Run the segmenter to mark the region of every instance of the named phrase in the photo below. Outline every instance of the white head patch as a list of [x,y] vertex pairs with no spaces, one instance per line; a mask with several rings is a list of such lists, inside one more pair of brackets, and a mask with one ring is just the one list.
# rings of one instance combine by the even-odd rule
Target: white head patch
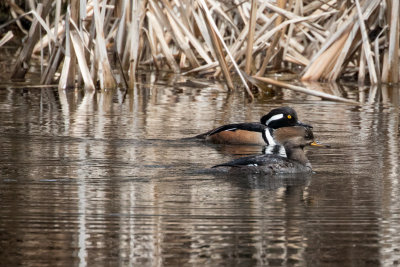
[[267,126],[273,121],[275,121],[283,118],[285,116],[282,114],[278,114],[271,117],[271,118],[267,120],[266,125]]

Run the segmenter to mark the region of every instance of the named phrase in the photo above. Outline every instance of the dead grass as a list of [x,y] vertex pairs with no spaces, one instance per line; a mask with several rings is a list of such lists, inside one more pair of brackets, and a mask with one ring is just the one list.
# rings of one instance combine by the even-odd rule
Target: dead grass
[[[11,74],[14,79],[23,79],[28,70],[31,56],[42,57],[43,70],[42,82],[46,84],[52,83],[58,77],[59,88],[84,85],[87,90],[93,90],[97,84],[102,89],[114,88],[121,83],[133,88],[138,68],[150,68],[177,73],[217,77],[225,80],[230,91],[240,87],[244,88],[249,96],[253,97],[251,86],[260,87],[260,83],[274,83],[266,75],[287,68],[303,68],[298,78],[304,81],[334,81],[344,77],[349,77],[363,83],[367,80],[372,84],[399,82],[399,0],[357,0],[353,1],[337,0],[310,1],[304,0],[281,0],[274,2],[256,0],[242,1],[188,0],[159,0],[155,1],[123,0],[84,1],[72,0],[66,10],[61,9],[66,0],[44,1],[25,14],[14,4],[10,5],[17,24],[19,16],[26,16],[33,22],[15,65]],[[12,38],[12,32],[0,38],[1,46]],[[233,76],[240,76],[241,85],[234,85]],[[119,78],[118,71],[124,73],[127,81],[123,82]],[[112,64],[112,58],[117,58],[120,63]],[[285,89],[289,86],[275,83]]]

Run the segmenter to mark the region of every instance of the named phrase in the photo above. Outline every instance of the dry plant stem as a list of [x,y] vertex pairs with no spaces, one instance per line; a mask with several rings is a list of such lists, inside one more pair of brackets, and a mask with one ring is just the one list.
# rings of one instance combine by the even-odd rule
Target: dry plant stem
[[115,53],[116,58],[117,56],[118,66],[119,70],[121,75],[123,79],[122,78],[124,85],[125,88],[129,88],[128,80],[126,76],[122,66],[122,62],[118,53]]
[[[287,19],[291,19],[302,18],[296,15],[291,12],[287,11],[272,4],[268,2],[265,2],[266,7],[279,14],[287,18]],[[303,21],[301,24],[310,29],[322,35],[326,35],[323,28],[317,24]]]
[[[185,34],[185,38],[187,38],[192,46],[196,49],[197,53],[208,63],[212,63],[213,62],[211,58],[208,55],[206,50],[200,42],[192,33],[189,28],[187,28],[184,24],[180,23],[178,23],[178,19],[175,14],[174,15],[171,11],[171,15],[177,23],[177,26],[179,26],[184,34]],[[197,66],[200,66],[201,65],[198,63],[196,63],[200,65]],[[192,14],[195,15],[195,13]]]
[[[53,33],[48,26],[48,25],[36,11],[32,10],[32,13],[34,16],[38,21],[42,27],[47,32],[47,36],[50,37],[53,42],[56,42],[56,35],[53,34]],[[43,39],[46,39],[44,38],[40,38],[39,42],[43,42]],[[41,46],[43,47],[43,43]],[[41,27],[40,30],[42,30]]]
[[201,10],[202,10],[204,17],[206,17],[208,22],[210,23],[206,24],[212,29],[219,41],[223,46],[231,61],[244,86],[249,96],[253,101],[254,97],[250,90],[250,89],[247,84],[245,79],[241,73],[241,72],[228,48],[225,43],[222,37],[218,31],[217,27],[212,19],[211,15],[204,1],[205,0],[199,0],[202,6]]
[[256,38],[256,45],[258,46],[266,42],[279,31],[280,31],[288,25],[298,23],[309,20],[312,20],[326,16],[329,16],[335,13],[337,13],[337,11],[332,11],[324,13],[307,17],[297,17],[293,19],[285,21],[266,33],[265,34],[265,29],[264,27],[258,31],[261,34],[257,34]]
[[[282,64],[283,52],[283,48],[280,46],[279,45],[273,62],[272,61],[274,69],[275,68],[280,68]],[[289,0],[289,3],[287,3],[287,0],[279,0],[278,3],[279,7],[283,8],[281,9],[286,9],[291,10],[292,8],[292,0]],[[285,34],[287,30],[287,26],[285,26],[280,32],[279,37],[279,41],[284,39],[283,38],[286,36]],[[278,42],[278,46],[279,44],[281,42]]]
[[[364,84],[365,80],[365,53],[361,53],[360,58],[359,68],[358,79],[358,84]],[[362,47],[361,49],[363,49]]]
[[175,73],[179,73],[179,67],[176,62],[168,46],[167,40],[166,40],[161,26],[158,22],[154,15],[151,12],[147,11],[146,14],[149,20],[149,23],[151,23],[153,28],[155,32],[155,36],[156,36],[159,42],[162,51],[165,57],[168,64]]
[[71,61],[71,57],[70,50],[71,52],[70,33],[70,10],[68,6],[65,18],[65,52],[63,65],[60,78],[59,80],[58,89],[61,90],[66,89],[67,85],[69,66]]
[[252,62],[252,58],[253,50],[254,39],[255,25],[257,17],[256,18],[257,12],[257,0],[251,0],[251,12],[250,16],[249,29],[247,41],[246,58],[245,73],[250,74]]
[[184,53],[184,54],[188,59],[192,67],[196,67],[200,66],[200,64],[197,59],[191,48],[187,39],[180,29],[179,26],[171,16],[172,15],[168,14],[168,19],[170,23],[172,29],[175,36],[175,39]]
[[359,0],[355,0],[358,14],[358,16],[363,43],[363,51],[365,54],[368,67],[369,70],[370,80],[372,84],[376,84],[378,82],[375,67],[374,69],[374,64],[372,56],[372,54],[368,37],[364,21],[364,19],[359,2]]
[[181,17],[182,21],[182,25],[188,29],[193,32],[193,30],[192,26],[190,22],[190,16],[192,12],[192,3],[188,1],[180,1],[179,5],[178,6],[179,13],[183,16]]
[[[155,42],[153,38],[152,37],[153,35],[149,33],[149,31],[145,29],[142,30],[145,32],[150,48],[151,57],[152,57],[154,65],[157,71],[161,69],[160,64],[157,59],[156,50],[154,43]],[[123,71],[122,61],[121,64],[121,71]]]
[[[39,39],[39,29],[40,25],[37,19],[35,19],[32,24],[29,32],[27,40],[27,44],[25,44],[14,65],[11,74],[11,79],[23,79],[28,70],[30,58],[31,58],[33,49],[36,43]],[[42,18],[46,17],[50,9],[52,1],[48,0],[44,0],[43,5],[39,4],[37,8],[37,13],[41,15]]]
[[214,50],[223,74],[224,76],[229,90],[233,90],[234,88],[232,80],[227,63],[223,54],[223,51],[222,46],[214,30],[210,24],[210,22],[203,9],[202,9],[204,17],[205,17],[206,21],[206,25],[208,29],[208,31],[210,35]]
[[[15,2],[15,0],[7,0],[4,2],[8,2],[7,3],[10,7],[11,11],[12,11],[15,13],[11,15],[13,16],[14,18],[14,14],[18,14],[20,15],[24,14],[24,10],[21,9]],[[33,19],[28,16],[28,17],[25,18],[29,20],[29,21],[33,22]],[[31,9],[35,9],[34,6],[30,6]]]
[[393,83],[399,82],[399,15],[400,9],[399,0],[392,0],[391,3],[391,16],[390,27],[389,50],[389,61],[390,77],[386,80]]
[[2,39],[1,37],[0,43],[0,47],[2,46],[13,38],[14,36],[12,32],[13,31],[8,31],[3,37]]
[[132,18],[129,30],[131,34],[130,39],[130,58],[129,63],[130,61],[129,70],[129,88],[133,88],[135,83],[136,73],[136,69],[138,65],[138,61],[139,47],[140,40],[141,12],[141,7],[138,0],[134,0],[131,4],[132,4],[131,15],[132,13]]
[[58,30],[60,18],[61,10],[61,0],[56,0],[56,8],[55,12],[54,27],[54,35],[57,36],[58,36]]
[[[247,23],[244,27],[242,31],[238,36],[236,40],[235,40],[233,44],[231,44],[229,48],[232,54],[235,56],[235,60],[239,60],[239,53],[243,48],[244,47],[243,43],[248,39],[249,33],[249,23]],[[246,52],[248,47],[249,46],[246,46]],[[253,53],[253,49],[251,52]],[[254,42],[253,45],[254,47]]]
[[[13,19],[8,21],[5,23],[1,25],[0,26],[0,30],[6,27],[11,24],[16,23],[18,23],[21,18],[26,18],[31,21],[34,21],[27,15],[29,15],[33,12],[31,11],[24,13],[21,15]],[[24,30],[22,32],[26,34],[28,34],[29,33]]]
[[320,77],[316,75],[310,76],[311,71],[308,70],[311,68],[315,68],[315,64],[319,64],[320,63],[315,63],[313,62],[321,60],[319,59],[325,52],[328,49],[336,43],[339,42],[338,40],[343,38],[345,32],[349,33],[349,29],[353,24],[352,20],[349,20],[341,26],[331,37],[327,39],[323,45],[318,51],[312,58],[309,65],[303,70],[304,75],[303,75],[302,79],[307,80],[312,80],[312,79],[316,80]]
[[[62,55],[64,55],[64,50],[61,45],[57,43],[54,48],[51,57],[50,55],[49,63],[47,67],[44,72],[39,83],[47,85],[52,83],[53,79],[54,76],[63,58]],[[62,38],[61,42],[62,44],[65,39],[65,34]]]
[[[203,59],[208,63],[206,64],[211,64],[213,63],[216,56],[213,49],[212,48],[212,43],[211,38],[208,32],[208,30],[202,15],[201,14],[201,10],[199,10],[199,15],[197,12],[193,12],[193,16],[198,27],[202,38],[204,39],[204,43],[202,44],[199,43],[202,49],[204,45],[204,51],[208,50],[211,54],[213,59],[209,58],[207,52],[205,52],[205,54],[209,60],[207,60],[203,55]],[[192,44],[196,47],[194,43]],[[199,53],[201,55],[200,50]]]
[[[75,87],[76,69],[76,63],[77,61],[75,52],[72,43],[70,43],[70,62],[67,76],[68,76],[65,82],[64,88],[71,88]],[[71,0],[70,11],[70,20],[74,22],[78,22],[79,20],[79,7],[80,3],[79,0]],[[66,41],[72,42],[70,41],[72,41],[69,37]],[[66,33],[69,34],[71,33]]]
[[47,66],[41,75],[40,84],[44,84],[48,77],[48,74],[52,65],[55,61],[55,58],[59,51],[59,47],[54,47],[48,61],[52,63],[47,65]]
[[[398,0],[355,0],[351,1],[337,0],[306,1],[302,0],[248,1],[246,7],[242,1],[232,8],[232,2],[213,0],[163,0],[157,1],[135,0],[69,0],[70,6],[69,11],[64,17],[61,0],[43,0],[43,5],[38,5],[38,12],[34,11],[34,0],[27,1],[33,10],[26,13],[16,5],[14,0],[7,0],[13,12],[34,20],[26,42],[12,70],[13,76],[23,78],[29,67],[29,60],[33,53],[40,54],[42,59],[48,58],[47,66],[41,78],[43,83],[50,83],[60,62],[64,62],[59,83],[60,88],[72,87],[77,79],[88,85],[88,69],[94,84],[99,79],[102,88],[107,88],[106,83],[115,84],[107,54],[113,44],[123,62],[122,71],[130,74],[130,86],[133,86],[138,65],[155,64],[157,68],[168,68],[178,73],[184,68],[190,68],[186,73],[199,71],[201,75],[219,75],[222,70],[229,88],[233,88],[232,67],[238,73],[250,97],[251,93],[238,65],[247,73],[256,72],[261,77],[268,65],[276,69],[283,62],[305,65],[303,79],[316,80],[320,79],[333,80],[339,79],[341,75],[358,75],[361,83],[368,77],[373,84],[381,79],[385,82],[399,82],[399,21],[400,5]],[[74,48],[84,53],[85,61],[78,60],[74,53]],[[52,15],[44,17],[46,7],[55,9]],[[38,28],[46,31],[47,35],[41,39]],[[0,42],[0,46],[11,37],[7,35]],[[72,33],[69,29],[75,21],[77,25]],[[59,44],[61,38],[65,38],[65,44]],[[79,67],[80,71],[76,72],[72,69]],[[378,27],[383,29],[376,35]],[[372,44],[369,39],[376,39]]]
[[338,56],[339,56],[337,52],[342,48],[348,37],[350,33],[350,29],[346,32],[322,54],[315,60],[307,70],[305,74],[302,76],[301,80],[308,81],[314,81],[319,79],[323,76],[324,72],[327,73],[330,71],[330,67],[334,67],[332,65],[336,60]]
[[121,57],[125,48],[125,42],[126,32],[127,14],[127,1],[129,0],[123,0],[118,2],[120,3],[118,4],[122,5],[120,9],[122,14],[121,14],[120,18],[119,25],[116,37],[116,50],[118,54],[119,58]]
[[323,98],[324,99],[341,102],[352,104],[359,104],[359,102],[340,97],[333,95],[317,91],[307,89],[307,88],[302,87],[286,83],[272,79],[264,77],[260,77],[254,76],[251,78],[255,79],[255,84],[265,83],[274,85],[283,88],[289,89],[294,91],[303,93]]
[[341,48],[339,48],[337,52],[339,55],[335,61],[332,61],[332,63],[335,63],[333,68],[327,68],[326,70],[322,76],[322,78],[326,79],[329,81],[335,81],[339,76],[344,67],[344,63],[353,45],[356,36],[359,30],[359,24],[357,21],[353,26],[351,31],[350,32],[350,33],[346,38],[345,42]]
[[[287,51],[289,47],[289,42],[292,38],[294,26],[292,23],[289,27],[286,40],[286,43],[283,47],[284,51],[283,54],[283,59],[285,59],[287,52]],[[294,10],[293,9],[295,15],[299,15],[300,9],[300,1],[296,1],[295,5]]]
[[386,27],[384,27],[381,31],[376,38],[374,42],[375,66],[377,73],[378,79],[382,79],[381,71],[380,60],[380,47],[379,43],[380,37],[386,30]]
[[[109,89],[113,89],[116,87],[116,83],[112,74],[111,67],[107,55],[107,50],[105,42],[104,33],[103,17],[100,13],[100,10],[97,1],[93,1],[94,7],[94,19],[96,30],[96,45],[98,50],[99,56],[97,59],[97,63],[99,73],[98,75],[100,79],[100,86],[102,90]],[[103,9],[105,8],[103,5]]]
[[[358,17],[363,18],[363,17],[368,18],[375,10],[379,4],[379,1],[373,1],[369,0],[364,2],[364,8],[363,6],[364,14],[361,16],[352,16],[344,22],[332,36],[333,37],[328,38],[323,46],[313,58],[308,66],[305,68],[304,73],[302,80],[317,80],[321,78],[332,77],[337,77],[336,74],[325,76],[331,71],[328,67],[332,64],[327,64],[324,66],[325,70],[323,72],[321,69],[321,61],[325,61],[327,59],[324,59],[328,53],[328,49],[332,51],[332,47],[337,47],[334,49],[338,49],[344,44],[339,44],[344,41],[343,36],[346,36],[342,34],[346,31],[348,36],[349,27],[350,28],[358,27],[359,23],[355,22]],[[344,66],[340,65],[338,66],[342,72]],[[373,62],[370,56],[369,63]],[[349,42],[345,47],[350,47]],[[352,43],[353,47],[357,41]],[[374,71],[374,67],[370,69]],[[349,58],[345,59],[349,61]],[[368,60],[368,56],[366,59]],[[373,76],[373,72],[371,75]]]
[[91,76],[84,54],[84,49],[83,44],[80,39],[75,29],[70,32],[71,36],[71,40],[75,51],[82,76],[85,86],[85,90],[95,90],[95,87],[93,82],[91,78]]
[[[17,14],[23,14],[23,11],[16,5],[14,0],[7,0],[7,4],[9,4],[11,8],[10,7],[10,12],[12,16],[16,21],[17,26],[18,26],[22,33],[23,32],[26,36],[28,33],[24,28],[21,23],[21,22],[18,17],[17,19]],[[28,16],[27,18],[32,21]]]
[[[257,76],[263,76],[267,67],[267,66],[270,61],[275,48],[279,42],[279,40],[285,28],[282,28],[281,31],[277,32],[274,34],[274,38],[272,42],[268,48],[261,67],[257,73]],[[275,27],[277,27],[282,23],[283,19],[281,15],[276,19],[275,23]],[[285,7],[286,1],[278,0],[279,8]]]
[[212,62],[214,63],[207,64],[194,69],[192,69],[186,72],[182,73],[182,75],[186,75],[196,72],[198,72],[210,70],[210,71],[214,69],[218,66],[218,62]]
[[189,33],[185,25],[186,25],[185,21],[177,17],[174,13],[171,7],[167,1],[163,1],[165,8],[167,12],[167,16],[165,18],[163,12],[159,9],[158,4],[152,2],[152,7],[156,10],[159,15],[158,17],[163,17],[163,25],[167,27],[169,32],[173,33],[174,40],[187,57],[192,67],[196,67],[200,66],[200,65],[195,55],[189,45],[189,39],[184,35]]
[[265,75],[264,74],[266,69],[271,58],[275,48],[279,41],[279,33],[277,32],[274,37],[273,41],[272,42],[268,48],[262,64],[262,65],[256,75],[259,76]]

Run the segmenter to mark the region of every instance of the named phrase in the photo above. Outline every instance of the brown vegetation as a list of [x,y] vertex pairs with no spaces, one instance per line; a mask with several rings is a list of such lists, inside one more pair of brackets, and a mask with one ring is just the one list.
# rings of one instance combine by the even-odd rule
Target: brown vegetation
[[[297,0],[258,1],[168,0],[120,0],[88,1],[70,0],[67,6],[65,0],[44,0],[28,13],[23,14],[13,0],[7,0],[17,22],[17,14],[31,18],[32,23],[20,53],[14,65],[12,77],[21,80],[29,68],[30,56],[40,56],[44,67],[41,80],[43,84],[52,83],[57,76],[60,89],[83,84],[88,90],[94,90],[96,83],[103,89],[116,87],[119,82],[133,88],[138,68],[150,68],[178,73],[218,77],[223,76],[229,89],[234,89],[234,75],[239,77],[243,88],[252,96],[251,85],[259,86],[263,83],[274,83],[263,77],[272,71],[281,71],[285,69],[302,69],[299,78],[304,81],[317,80],[334,81],[342,77],[356,79],[363,84],[366,78],[371,83],[399,83],[399,19],[400,9],[398,0],[377,1],[373,0],[321,0],[317,1]],[[9,32],[0,39],[0,46],[12,38],[13,33]],[[281,81],[277,86],[291,87]],[[120,77],[127,77],[126,81]]]

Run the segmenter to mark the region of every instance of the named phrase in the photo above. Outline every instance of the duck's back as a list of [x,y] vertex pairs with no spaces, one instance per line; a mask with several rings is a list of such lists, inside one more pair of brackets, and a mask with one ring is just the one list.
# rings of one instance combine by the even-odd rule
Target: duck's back
[[264,174],[297,173],[303,173],[312,171],[311,166],[309,163],[305,165],[297,161],[282,157],[278,155],[259,155],[253,156],[240,158],[226,163],[214,166],[215,169],[221,172],[238,173],[260,173]]

